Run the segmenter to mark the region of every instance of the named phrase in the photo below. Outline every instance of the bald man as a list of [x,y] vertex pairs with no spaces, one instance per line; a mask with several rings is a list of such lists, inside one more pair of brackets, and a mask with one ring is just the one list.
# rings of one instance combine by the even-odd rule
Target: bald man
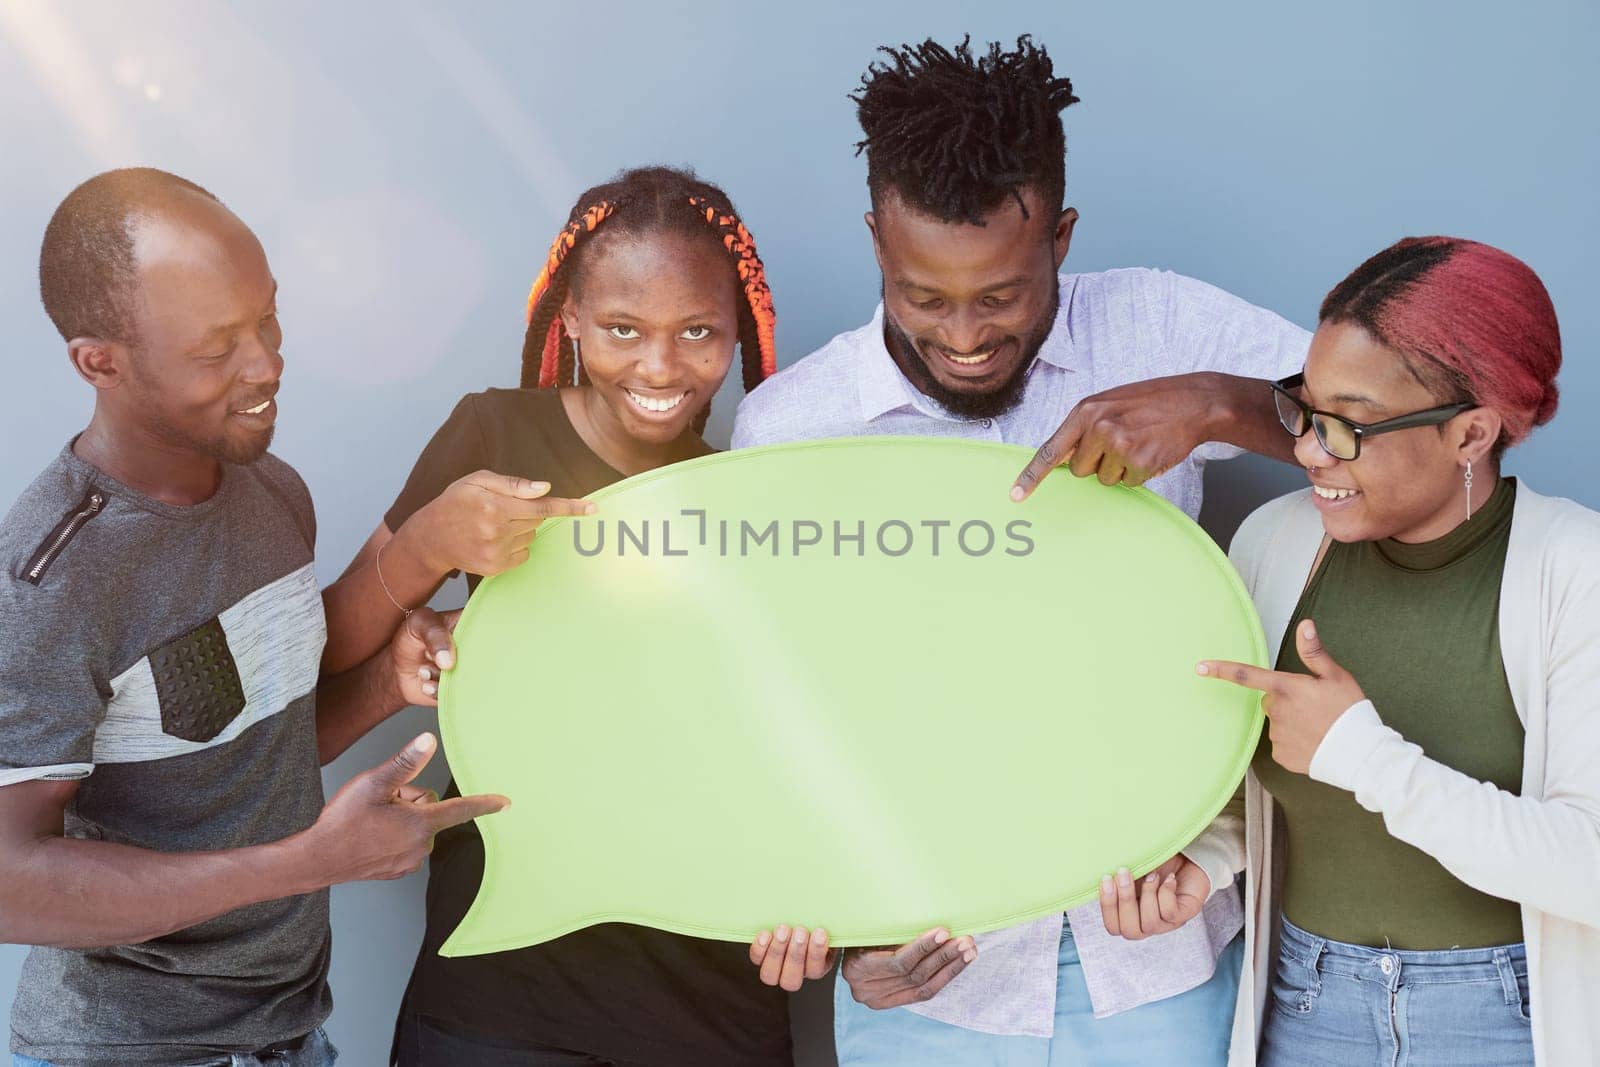
[[318,677],[325,625],[312,567],[315,527],[311,499],[296,472],[269,453],[283,363],[274,278],[260,243],[241,221],[202,187],[156,169],[109,171],[77,187],[55,211],[39,257],[42,299],[75,370],[94,390],[93,417],[14,503],[0,532],[0,940],[31,945],[13,1007],[11,1048],[21,1065],[332,1064],[336,1054],[320,1028],[330,1011],[328,886],[349,880],[397,877],[419,867],[436,830],[503,807],[504,797],[468,797],[440,803],[410,783],[434,749],[427,734],[323,803],[319,768],[379,720],[408,703],[432,702],[418,669],[445,656],[449,635],[432,613],[414,613],[385,650],[339,677]]

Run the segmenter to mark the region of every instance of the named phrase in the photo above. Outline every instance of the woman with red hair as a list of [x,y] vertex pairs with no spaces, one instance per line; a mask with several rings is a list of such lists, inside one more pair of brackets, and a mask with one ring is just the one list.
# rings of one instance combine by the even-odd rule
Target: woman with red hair
[[1279,411],[1312,487],[1264,505],[1242,525],[1231,550],[1277,650],[1276,671],[1208,660],[1199,674],[1261,690],[1270,724],[1246,781],[1247,953],[1233,1059],[1270,1065],[1600,1063],[1600,609],[1600,514],[1500,475],[1502,454],[1555,414],[1561,350],[1555,311],[1537,275],[1517,258],[1477,242],[1429,236],[1404,240],[1370,259],[1327,295],[1303,373],[1273,384]]

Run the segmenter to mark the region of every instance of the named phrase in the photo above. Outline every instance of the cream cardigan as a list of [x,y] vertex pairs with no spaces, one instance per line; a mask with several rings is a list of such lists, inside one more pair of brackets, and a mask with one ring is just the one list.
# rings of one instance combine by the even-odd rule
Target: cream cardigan
[[[1429,853],[1460,879],[1480,891],[1520,902],[1528,960],[1534,1055],[1542,1067],[1592,1067],[1600,1062],[1600,514],[1566,499],[1542,497],[1519,482],[1501,589],[1499,624],[1503,660],[1513,700],[1526,731],[1521,796],[1507,793],[1436,762],[1383,723],[1370,702],[1359,703],[1339,718],[1311,760],[1311,777],[1353,792],[1362,807],[1382,815],[1389,833]],[[1271,501],[1246,519],[1229,552],[1261,614],[1269,650],[1278,650],[1324,536],[1320,517],[1306,490]],[[1273,924],[1277,921],[1276,886],[1272,885],[1272,800],[1252,773],[1245,785],[1246,955],[1229,1064],[1254,1066],[1272,966]]]

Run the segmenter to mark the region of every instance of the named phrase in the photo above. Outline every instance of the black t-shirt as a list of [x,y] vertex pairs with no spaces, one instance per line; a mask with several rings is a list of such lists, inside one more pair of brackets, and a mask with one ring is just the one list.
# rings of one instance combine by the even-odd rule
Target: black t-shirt
[[[411,979],[407,1001],[419,1014],[494,1036],[540,1043],[601,1056],[658,1065],[787,1064],[791,1062],[787,994],[761,984],[744,945],[691,938],[645,927],[613,923],[586,928],[534,947],[471,957],[440,958],[438,948],[462,919],[478,891],[485,863],[482,839],[471,822],[439,834],[430,862],[424,943]],[[575,431],[555,390],[494,389],[464,397],[424,450],[385,521],[391,532],[458,478],[480,469],[550,482],[553,497],[580,498],[624,477],[593,453]]]

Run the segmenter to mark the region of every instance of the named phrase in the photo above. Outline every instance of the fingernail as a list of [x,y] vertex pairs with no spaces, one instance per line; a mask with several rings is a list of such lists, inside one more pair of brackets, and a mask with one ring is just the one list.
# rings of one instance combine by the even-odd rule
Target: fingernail
[[448,651],[442,651],[435,657],[438,665],[441,669],[448,669],[453,666],[453,654]]
[[1024,491],[1021,486],[1013,486],[1010,493],[1010,499],[1015,502],[1019,502],[1023,499]]
[[1210,674],[1209,667],[1204,663],[1198,663],[1195,668],[1196,674],[1204,676]]
[[1117,876],[1117,880],[1118,884],[1124,887],[1132,887],[1132,878],[1131,873],[1128,868],[1124,867],[1118,869]]
[[432,696],[437,695],[437,686],[430,682],[425,682],[422,686],[422,690],[425,695]]
[[969,964],[975,960],[976,954],[975,950],[970,950],[962,955],[965,963]]
[[1304,622],[1303,630],[1306,637],[1313,638],[1316,636],[1315,623],[1309,619]]
[[775,938],[779,941],[787,941],[789,937],[789,930],[786,926],[780,925],[775,929]]
[[950,936],[948,932],[944,930],[940,930],[935,933],[934,940],[937,945],[942,945],[948,941]]
[[426,752],[431,751],[434,745],[434,739],[431,733],[426,733],[416,738],[412,743],[413,750],[420,752]]
[[826,942],[827,938],[826,930],[819,928],[813,932],[813,941],[820,943]]
[[1176,874],[1174,872],[1168,874],[1165,881],[1169,885],[1175,884],[1176,880]]
[[1101,885],[1101,891],[1102,895],[1109,896],[1113,895],[1115,891],[1114,881],[1110,875],[1102,876]]
[[1154,884],[1158,881],[1159,875],[1153,872],[1145,878],[1147,884]]
[[795,945],[805,945],[807,941],[807,935],[805,931],[796,928],[793,937]]

